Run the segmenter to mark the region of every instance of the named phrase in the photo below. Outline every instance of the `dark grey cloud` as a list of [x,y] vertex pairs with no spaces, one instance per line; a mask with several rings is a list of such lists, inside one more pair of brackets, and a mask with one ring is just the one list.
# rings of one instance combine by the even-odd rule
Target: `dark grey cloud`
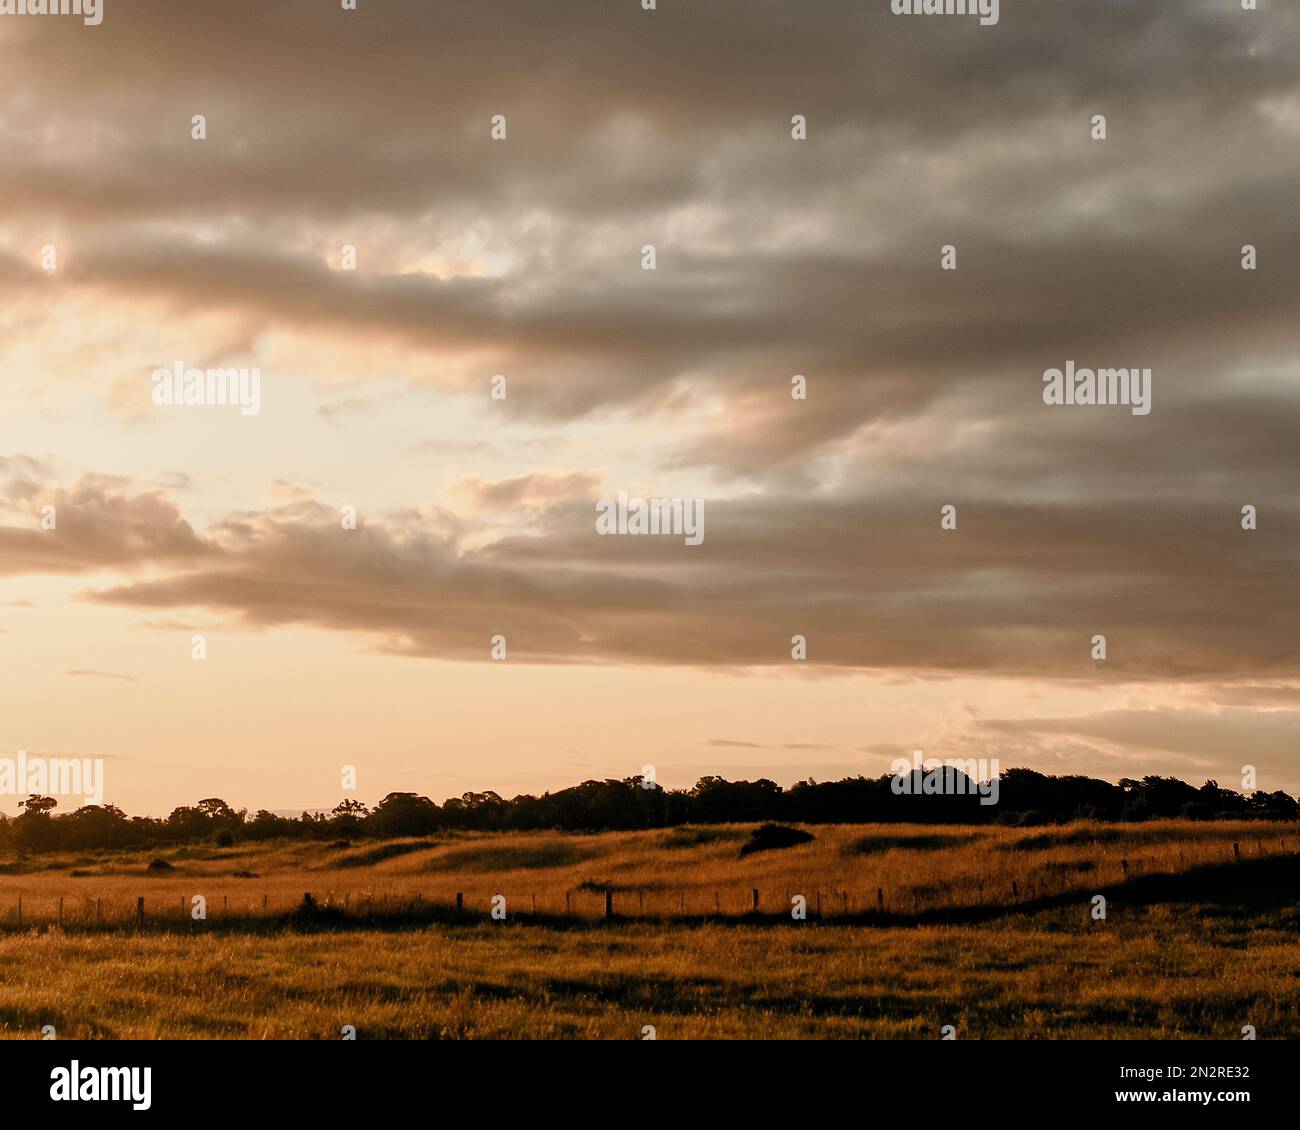
[[[90,477],[62,499],[69,516],[59,530],[37,533],[0,526],[0,571],[12,574],[117,570],[131,579],[86,594],[98,602],[151,611],[201,609],[256,627],[302,624],[355,633],[384,649],[420,657],[481,660],[492,633],[505,633],[515,661],[791,667],[790,636],[807,636],[810,670],[861,669],[935,675],[973,673],[1048,677],[1098,687],[1125,680],[1276,681],[1295,677],[1300,666],[1294,587],[1297,544],[1286,534],[1241,530],[1234,514],[1186,507],[1152,510],[981,504],[964,507],[955,533],[904,504],[865,498],[815,502],[799,497],[731,501],[708,512],[704,544],[686,547],[680,538],[601,538],[589,500],[565,498],[535,511],[534,532],[476,542],[477,526],[441,511],[402,511],[343,530],[336,509],[311,498],[230,516],[197,535],[169,498],[150,491],[136,495]],[[1106,635],[1109,653],[1104,665],[1090,658],[1092,635]]]
[[[58,285],[164,297],[180,310],[234,309],[263,327],[390,336],[415,349],[488,348],[535,390],[516,410],[564,417],[655,400],[687,373],[743,404],[798,371],[816,378],[816,398],[797,419],[779,412],[685,449],[682,457],[744,471],[802,457],[873,422],[918,414],[978,381],[999,417],[1025,415],[1041,369],[1075,355],[1140,361],[1158,369],[1161,398],[1199,394],[1241,362],[1293,357],[1300,153],[1295,144],[1300,41],[1293,12],[1232,13],[1219,3],[1007,5],[1000,23],[891,17],[886,2],[723,2],[642,12],[636,4],[503,2],[495,5],[391,3],[353,14],[315,3],[157,3],[139,0],[91,32],[37,20],[22,25],[14,75],[40,112],[11,125],[0,184],[10,214],[68,223],[78,250]],[[453,279],[328,271],[320,239],[363,223],[417,243],[474,228],[513,261],[499,277]],[[641,242],[657,243],[662,267],[652,276],[636,267]],[[1261,269],[1249,277],[1236,268],[1242,243],[1260,246]],[[210,141],[189,140],[189,115],[207,113]],[[791,113],[809,115],[810,141],[789,140]],[[508,114],[510,141],[488,140],[491,114]],[[1109,115],[1110,140],[1088,140],[1089,116]],[[939,273],[938,248],[958,245],[959,271]],[[81,97],[87,75],[95,77],[96,99]]]
[[[0,512],[8,517],[0,527],[0,575],[75,574],[106,568],[130,569],[195,560],[212,551],[182,517],[174,501],[163,491],[128,492],[123,481],[113,476],[87,475],[70,488],[18,474],[0,487]],[[42,512],[46,506],[53,507],[53,528],[42,528]]]
[[982,720],[974,725],[990,736],[1015,748],[1020,738],[1042,749],[1058,742],[1086,762],[1096,763],[1098,749],[1115,750],[1140,764],[1142,756],[1171,755],[1187,764],[1220,775],[1220,783],[1235,788],[1246,765],[1255,768],[1259,788],[1271,791],[1294,779],[1296,751],[1300,744],[1300,711],[1233,706],[1210,708],[1196,707],[1104,710],[1078,716]]
[[[622,409],[645,423],[642,456],[700,476],[700,496],[743,479],[745,492],[710,505],[705,545],[594,536],[590,504],[553,488],[543,471],[479,485],[481,503],[537,509],[528,533],[470,545],[471,525],[444,513],[397,512],[346,534],[322,502],[238,514],[198,535],[169,496],[94,479],[57,497],[70,509],[56,539],[19,523],[53,477],[36,464],[0,462],[8,519],[0,534],[0,573],[153,570],[95,590],[91,599],[145,609],[206,609],[261,626],[298,622],[368,635],[381,647],[417,656],[483,657],[489,632],[507,632],[513,658],[533,661],[784,665],[792,633],[808,635],[812,666],[883,671],[1039,675],[1085,683],[1121,678],[1263,684],[1296,675],[1296,288],[1300,246],[1300,19],[1281,5],[1251,14],[1209,0],[1003,5],[1001,23],[891,17],[886,3],[731,0],[642,11],[634,3],[371,4],[352,14],[325,3],[121,3],[94,32],[55,21],[10,21],[12,112],[3,117],[0,193],[24,236],[58,225],[75,251],[52,279],[18,256],[0,260],[0,286],[155,299],[177,316],[229,311],[245,328],[396,343],[421,360],[472,350],[511,373],[512,410],[551,424]],[[1064,361],[1154,369],[1153,413],[1044,407],[1040,374]],[[469,230],[493,265],[479,278],[392,269],[396,249],[455,249]],[[354,230],[370,233],[383,268],[333,272],[327,255]],[[331,416],[342,430],[367,393],[331,388]],[[939,531],[938,507],[959,506],[958,532]],[[509,116],[509,142],[488,140],[493,113]],[[1095,633],[1111,643],[1104,669],[1087,657]],[[790,114],[808,115],[810,140],[790,141]],[[208,115],[210,141],[189,140],[192,113]],[[641,243],[657,244],[659,270],[638,269]],[[1091,114],[1108,115],[1109,140],[1088,139]],[[808,375],[810,400],[790,401],[794,372]],[[939,248],[957,245],[958,271],[939,271]],[[1259,247],[1259,270],[1239,270],[1244,243]],[[1245,503],[1260,507],[1259,530],[1239,528]],[[695,397],[723,405],[710,421]],[[463,441],[494,451],[492,433]]]

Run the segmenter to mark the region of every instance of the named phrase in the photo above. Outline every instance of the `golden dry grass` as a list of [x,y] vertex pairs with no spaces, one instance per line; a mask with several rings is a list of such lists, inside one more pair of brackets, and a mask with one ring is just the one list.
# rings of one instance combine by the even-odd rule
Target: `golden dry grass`
[[355,1025],[360,1038],[639,1038],[645,1024],[656,1026],[658,1038],[938,1038],[942,1025],[954,1024],[960,1038],[1238,1038],[1242,1024],[1253,1024],[1263,1039],[1300,1035],[1297,992],[1300,958],[1294,928],[1248,924],[1189,922],[1156,911],[1094,930],[1064,928],[1058,923],[1018,917],[996,927],[895,928],[619,925],[558,932],[510,925],[293,935],[144,934],[107,939],[50,932],[0,937],[0,1036],[33,1037],[48,1023],[64,1038],[338,1038],[344,1024]]
[[[148,917],[188,921],[192,895],[203,895],[213,921],[225,910],[237,915],[286,912],[306,894],[350,910],[414,901],[450,904],[461,891],[467,908],[486,911],[493,896],[503,894],[511,912],[543,914],[599,917],[604,913],[604,886],[612,888],[616,913],[657,917],[743,914],[751,909],[753,888],[758,888],[763,911],[785,912],[794,894],[804,894],[814,912],[820,895],[824,916],[871,911],[883,893],[885,910],[907,914],[939,907],[1006,906],[1065,891],[1085,893],[1122,881],[1127,860],[1129,877],[1185,871],[1196,865],[1231,861],[1235,841],[1246,859],[1297,851],[1300,832],[1294,824],[1170,822],[1129,825],[1076,824],[1032,829],[890,825],[808,826],[817,839],[808,845],[739,858],[739,850],[753,826],[725,825],[583,835],[554,832],[461,835],[432,840],[370,843],[343,850],[314,842],[32,858],[20,865],[11,858],[0,866],[0,926],[15,926],[20,896],[26,923],[58,921],[58,901],[63,898],[65,923],[132,921],[138,896],[145,898]],[[155,856],[170,862],[175,870],[160,877],[146,868]],[[253,872],[254,879],[235,878],[239,871]]]
[[[164,879],[146,873],[150,853],[3,863],[0,904],[0,1036],[32,1038],[51,1023],[61,1037],[338,1038],[344,1025],[355,1025],[361,1038],[639,1038],[647,1024],[662,1038],[937,1038],[942,1025],[955,1024],[960,1038],[1236,1038],[1248,1023],[1264,1038],[1300,1036],[1300,915],[1295,900],[1234,896],[1233,878],[1260,858],[1296,852],[1294,825],[1170,823],[1124,826],[1075,825],[1028,830],[883,826],[813,827],[813,845],[738,858],[749,827],[725,827],[595,835],[477,835],[340,849],[298,844],[164,853],[178,870]],[[1130,879],[1223,864],[1205,898],[1115,901],[1105,922],[1088,920],[1090,892],[1119,885],[1127,859]],[[992,917],[964,924],[874,925],[842,918],[843,894],[852,915],[873,909],[878,886],[894,914],[983,905]],[[460,890],[470,911],[462,924],[380,920],[381,907],[448,901]],[[348,906],[348,915],[319,929],[297,929],[283,915],[306,891]],[[136,895],[150,899],[149,930],[97,929],[78,913],[99,900],[105,918],[133,918]],[[785,895],[822,892],[823,920],[789,921]],[[616,890],[620,912],[635,917],[644,890],[647,920],[599,921],[606,881]],[[212,911],[205,924],[180,917],[180,899],[203,892]],[[496,892],[512,907],[506,922],[490,922],[480,913]],[[768,921],[744,921],[752,887],[761,889]],[[560,912],[570,892],[573,918],[530,920],[534,895],[540,916]],[[17,895],[24,898],[26,928],[16,930]],[[1245,869],[1233,872],[1233,842],[1240,844]],[[51,925],[63,897],[67,928]],[[232,879],[241,868],[258,872],[258,880]]]

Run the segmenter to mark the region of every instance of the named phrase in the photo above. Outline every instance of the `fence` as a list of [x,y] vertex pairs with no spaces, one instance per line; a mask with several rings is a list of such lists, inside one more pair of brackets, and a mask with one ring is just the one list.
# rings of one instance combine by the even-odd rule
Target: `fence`
[[[1138,856],[1102,857],[1099,866],[1083,875],[1047,868],[1002,884],[985,883],[878,886],[867,889],[809,884],[805,889],[745,887],[630,888],[587,884],[572,888],[519,894],[488,889],[374,894],[355,890],[293,893],[264,891],[251,897],[246,886],[235,893],[181,890],[165,895],[6,896],[0,879],[0,929],[127,930],[159,929],[196,931],[220,926],[253,928],[315,923],[408,925],[487,921],[559,922],[708,920],[833,921],[892,921],[943,911],[1003,909],[1090,894],[1102,888],[1126,884],[1146,876],[1179,874]],[[1283,840],[1281,853],[1266,853],[1262,843],[1256,842],[1254,858],[1291,856]],[[1242,843],[1235,841],[1225,862],[1243,863]]]

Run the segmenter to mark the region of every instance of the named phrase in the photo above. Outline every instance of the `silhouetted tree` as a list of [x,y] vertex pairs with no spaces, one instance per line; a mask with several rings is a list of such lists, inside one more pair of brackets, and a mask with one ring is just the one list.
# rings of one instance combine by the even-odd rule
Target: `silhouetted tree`
[[439,807],[427,798],[408,792],[395,792],[387,795],[366,819],[365,827],[368,832],[380,837],[420,836],[430,834],[438,827]]
[[1111,783],[1079,775],[1055,776],[1016,767],[1000,774],[998,804],[984,805],[970,778],[948,766],[938,776],[943,789],[928,794],[921,774],[912,774],[910,795],[898,795],[889,773],[873,779],[860,776],[830,782],[802,781],[785,791],[769,779],[732,782],[715,775],[703,777],[689,790],[648,787],[641,777],[589,781],[543,796],[519,795],[508,801],[493,791],[465,793],[440,805],[412,792],[389,793],[372,812],[360,800],[346,799],[329,812],[304,812],[295,819],[259,809],[252,817],[214,797],[174,809],[166,818],[128,817],[113,805],[89,805],[55,817],[55,798],[33,794],[20,804],[23,811],[15,820],[0,816],[0,848],[36,852],[129,847],[220,838],[220,842],[282,838],[317,839],[364,834],[378,837],[425,836],[444,828],[481,830],[550,828],[589,831],[659,827],[689,823],[760,823],[779,820],[807,823],[915,822],[936,824],[998,822],[1025,825],[1077,820],[1224,819],[1300,820],[1300,802],[1283,791],[1239,794],[1211,780],[1196,788],[1175,778],[1150,776]]

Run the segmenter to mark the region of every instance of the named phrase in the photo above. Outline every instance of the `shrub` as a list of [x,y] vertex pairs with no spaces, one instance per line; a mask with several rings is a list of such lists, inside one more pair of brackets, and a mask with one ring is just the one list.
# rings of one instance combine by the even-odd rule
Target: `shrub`
[[742,857],[751,853],[788,848],[814,841],[814,835],[799,829],[769,823],[761,826],[752,833],[750,840],[741,846],[740,853]]

